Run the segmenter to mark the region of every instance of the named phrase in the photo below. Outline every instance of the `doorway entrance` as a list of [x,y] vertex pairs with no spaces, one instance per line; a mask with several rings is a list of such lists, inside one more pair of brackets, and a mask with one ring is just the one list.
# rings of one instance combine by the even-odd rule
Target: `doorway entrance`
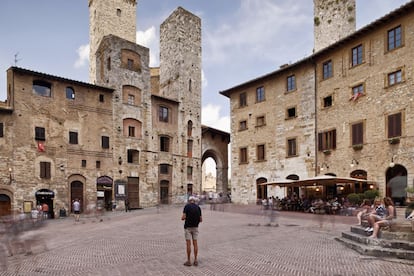
[[386,196],[391,197],[393,201],[396,206],[402,206],[406,204],[406,192],[405,190],[407,186],[407,171],[405,167],[396,163],[393,167],[389,167],[386,172]]
[[79,181],[73,181],[70,186],[71,186],[70,193],[71,191],[71,196],[70,201],[71,199],[70,209],[73,214],[73,212],[72,207],[73,209],[72,203],[76,200],[74,199],[78,199],[80,203],[80,208],[81,208],[80,212],[82,213],[84,209],[84,198],[83,187],[83,183]]
[[160,183],[160,204],[169,204],[169,182],[165,180],[162,180]]
[[40,189],[35,193],[36,201],[36,205],[42,205],[42,207],[45,203],[47,206],[47,218],[54,218],[54,211],[53,206],[54,192],[48,189]]
[[11,201],[10,197],[4,194],[0,194],[0,217],[5,216],[11,215]]

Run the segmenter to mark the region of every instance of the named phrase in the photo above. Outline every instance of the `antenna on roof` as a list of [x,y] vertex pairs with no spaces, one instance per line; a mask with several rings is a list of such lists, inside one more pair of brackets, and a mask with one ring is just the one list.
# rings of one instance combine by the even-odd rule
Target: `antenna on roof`
[[17,66],[17,64],[21,59],[18,58],[19,52],[18,51],[15,55],[14,53],[14,66]]

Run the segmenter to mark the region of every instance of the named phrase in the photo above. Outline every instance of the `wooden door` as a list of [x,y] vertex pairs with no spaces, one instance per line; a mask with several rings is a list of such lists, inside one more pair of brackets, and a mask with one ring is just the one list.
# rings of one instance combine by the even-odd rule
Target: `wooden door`
[[128,177],[127,190],[127,194],[129,202],[129,208],[131,209],[135,209],[140,208],[139,195],[139,178],[137,177]]

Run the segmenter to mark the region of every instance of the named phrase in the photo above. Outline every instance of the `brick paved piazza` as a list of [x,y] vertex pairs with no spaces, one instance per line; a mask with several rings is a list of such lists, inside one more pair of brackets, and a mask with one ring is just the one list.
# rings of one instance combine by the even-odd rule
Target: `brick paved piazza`
[[200,226],[199,255],[199,267],[187,267],[183,265],[185,258],[185,243],[183,235],[183,224],[180,219],[182,207],[151,208],[129,212],[115,212],[105,216],[103,223],[84,218],[76,225],[72,218],[58,219],[49,222],[44,229],[48,250],[46,251],[40,246],[34,245],[34,255],[25,256],[21,254],[8,258],[8,270],[0,272],[0,275],[226,275],[386,275],[414,275],[414,266],[408,263],[363,256],[345,247],[334,239],[343,229],[348,229],[350,223],[355,223],[354,218],[304,214],[281,213],[277,220],[279,227],[266,225],[269,221],[256,206],[250,207],[249,212],[239,213],[236,207],[226,206],[224,212],[211,210],[208,205],[202,206],[204,221]]

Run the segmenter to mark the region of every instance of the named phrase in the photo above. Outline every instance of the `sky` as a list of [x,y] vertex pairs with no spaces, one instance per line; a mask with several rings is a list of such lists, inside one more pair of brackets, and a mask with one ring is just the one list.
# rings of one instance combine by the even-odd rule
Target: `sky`
[[[295,62],[313,53],[313,0],[138,0],[137,9],[137,43],[150,48],[150,66],[159,66],[159,26],[176,8],[180,6],[201,18],[202,26],[202,124],[230,132],[230,104],[228,98],[218,93],[276,70],[283,64]],[[0,100],[6,100],[6,71],[11,65],[88,83],[89,29],[88,0],[0,0]],[[356,0],[356,15],[357,30],[366,25],[408,2],[408,0]]]

